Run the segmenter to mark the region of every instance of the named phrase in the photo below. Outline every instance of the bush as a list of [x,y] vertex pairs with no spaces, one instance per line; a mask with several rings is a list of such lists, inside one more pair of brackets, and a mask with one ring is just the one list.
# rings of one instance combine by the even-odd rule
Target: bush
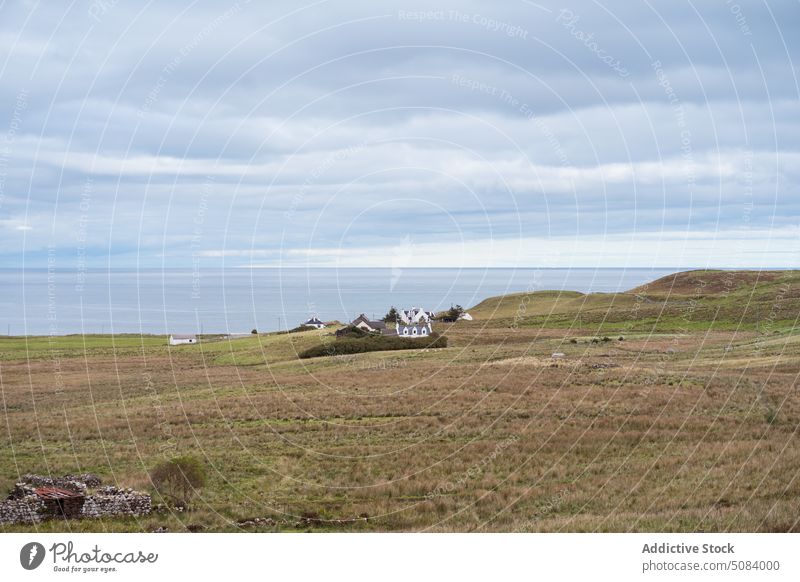
[[345,338],[332,343],[315,346],[306,350],[298,355],[303,359],[318,357],[342,355],[381,351],[415,349],[440,348],[447,348],[447,337],[435,333],[426,338],[413,338],[415,339],[387,336],[370,336],[362,338]]
[[196,492],[206,484],[206,472],[203,463],[194,456],[182,456],[160,463],[154,467],[150,474],[151,481],[157,492],[163,497],[186,507]]
[[461,305],[450,306],[452,307],[449,310],[440,315],[444,322],[454,322],[458,321],[465,311]]
[[353,325],[348,325],[348,326],[336,332],[336,338],[348,338],[352,339],[363,338],[373,335],[373,334]]
[[578,343],[576,338],[572,338],[568,341],[572,344],[576,344]]
[[777,410],[770,404],[765,411],[765,419],[768,425],[772,425],[776,422],[778,414]]

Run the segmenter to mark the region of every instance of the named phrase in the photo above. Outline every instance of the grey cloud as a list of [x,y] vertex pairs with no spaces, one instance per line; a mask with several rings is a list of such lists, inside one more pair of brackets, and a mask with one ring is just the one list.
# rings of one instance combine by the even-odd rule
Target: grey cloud
[[[6,145],[0,158],[0,256],[10,265],[54,242],[66,256],[73,255],[83,189],[89,179],[93,187],[87,236],[94,256],[184,261],[191,255],[199,202],[208,207],[200,244],[212,261],[221,249],[256,249],[274,258],[280,247],[310,249],[345,241],[348,248],[381,248],[406,232],[448,243],[464,238],[481,239],[670,230],[790,227],[798,218],[798,82],[794,72],[800,11],[796,2],[742,3],[735,12],[730,3],[545,2],[542,10],[524,2],[363,3],[335,1],[299,4],[287,2],[169,3],[145,6],[119,2],[100,10],[85,2],[66,8],[6,2],[0,9],[0,44],[8,58],[0,62],[0,145]],[[203,194],[209,174],[214,187]]]

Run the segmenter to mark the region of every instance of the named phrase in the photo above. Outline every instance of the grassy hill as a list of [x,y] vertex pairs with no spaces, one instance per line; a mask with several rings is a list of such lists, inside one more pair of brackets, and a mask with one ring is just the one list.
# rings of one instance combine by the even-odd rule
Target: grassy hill
[[764,292],[774,291],[784,284],[797,287],[800,283],[800,271],[793,270],[781,271],[735,271],[713,270],[691,270],[666,276],[631,290],[627,293],[642,294],[650,296],[658,296],[671,295],[675,296],[712,295],[747,295],[755,291]]
[[778,333],[795,327],[800,310],[800,271],[733,271],[705,270],[679,273],[665,277],[623,293],[600,293],[584,294],[573,292],[546,291],[508,295],[486,299],[468,311],[478,320],[490,320],[495,324],[519,327],[584,328],[591,327],[602,333],[704,330],[709,329],[762,329]]

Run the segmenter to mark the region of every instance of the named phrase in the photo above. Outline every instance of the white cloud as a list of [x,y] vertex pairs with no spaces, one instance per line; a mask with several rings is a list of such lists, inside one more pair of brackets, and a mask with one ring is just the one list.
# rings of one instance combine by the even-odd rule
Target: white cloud
[[[800,226],[770,230],[676,231],[632,233],[567,237],[527,237],[516,239],[489,239],[464,241],[460,243],[446,243],[415,241],[414,267],[510,267],[601,267],[605,266],[682,268],[707,267],[800,268]],[[390,267],[394,250],[392,246],[358,248],[348,247],[328,248],[287,249],[278,260],[268,263],[256,263],[240,266],[259,267],[289,266],[296,265],[323,267]]]

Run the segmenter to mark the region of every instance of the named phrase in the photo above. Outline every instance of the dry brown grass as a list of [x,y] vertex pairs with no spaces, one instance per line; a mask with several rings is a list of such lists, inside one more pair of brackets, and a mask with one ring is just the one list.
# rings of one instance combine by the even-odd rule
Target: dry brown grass
[[[40,346],[32,359],[0,357],[0,486],[10,486],[21,473],[94,471],[109,481],[147,489],[147,472],[157,461],[175,454],[196,454],[210,464],[210,482],[189,513],[158,513],[143,519],[43,524],[39,530],[147,531],[163,525],[176,532],[199,526],[206,531],[237,531],[239,520],[271,516],[276,523],[261,530],[412,531],[799,531],[800,510],[800,398],[797,391],[800,343],[793,330],[771,333],[702,330],[679,334],[624,334],[626,340],[591,343],[597,329],[510,328],[504,319],[451,325],[448,349],[363,354],[347,358],[296,359],[296,352],[319,340],[319,333],[271,336],[169,350],[153,344],[117,357],[107,349],[62,351]],[[550,359],[555,350],[567,354],[563,361]]]

